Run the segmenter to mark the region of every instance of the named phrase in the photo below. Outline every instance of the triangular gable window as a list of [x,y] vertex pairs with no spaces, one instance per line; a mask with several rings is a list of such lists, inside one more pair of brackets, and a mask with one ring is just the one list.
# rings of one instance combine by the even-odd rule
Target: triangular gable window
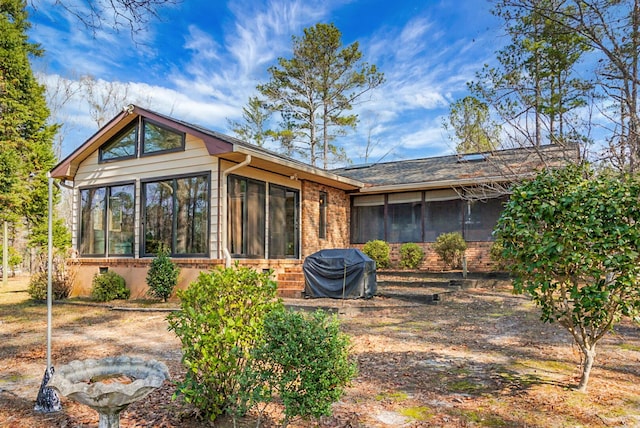
[[106,162],[114,160],[120,160],[132,158],[136,157],[137,133],[137,124],[133,123],[126,128],[114,138],[102,146],[99,151],[99,158],[100,162]]
[[150,154],[155,154],[163,152],[184,151],[185,137],[183,133],[179,133],[168,128],[144,119],[143,123],[144,131],[143,137],[142,152],[143,155]]

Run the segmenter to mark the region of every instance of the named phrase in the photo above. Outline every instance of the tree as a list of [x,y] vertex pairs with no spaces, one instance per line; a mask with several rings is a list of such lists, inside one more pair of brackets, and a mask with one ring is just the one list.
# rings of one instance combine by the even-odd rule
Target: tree
[[541,310],[541,319],[545,322],[557,322],[569,332],[582,352],[582,376],[577,390],[586,391],[591,369],[595,359],[597,342],[624,316],[638,316],[640,309],[640,228],[636,227],[640,219],[640,182],[636,177],[611,175],[604,172],[597,174],[589,166],[573,166],[558,170],[548,170],[539,174],[536,179],[516,187],[496,227],[497,240],[503,247],[502,255],[512,275],[515,293],[527,293]]
[[300,138],[297,133],[293,135],[296,143],[302,146],[311,165],[315,166],[319,157],[325,170],[335,158],[346,158],[344,150],[334,143],[337,137],[345,134],[349,128],[356,128],[358,115],[345,113],[353,109],[353,104],[367,92],[382,84],[384,80],[383,73],[378,71],[375,65],[370,65],[361,61],[362,55],[357,42],[342,48],[341,33],[333,24],[318,23],[314,27],[306,28],[302,37],[293,37],[293,55],[292,59],[278,58],[278,65],[267,69],[272,78],[267,84],[258,85],[259,92],[265,97],[270,109],[281,114],[285,124],[285,129],[295,128],[305,138]]
[[33,74],[29,61],[29,56],[40,56],[42,52],[37,45],[29,42],[26,33],[30,26],[25,9],[25,3],[20,0],[9,0],[0,2],[0,148],[0,220],[16,223],[21,219],[25,220],[28,229],[31,233],[47,222],[48,183],[47,172],[56,164],[52,144],[57,126],[48,124],[49,111],[46,105],[43,86],[38,83]]
[[496,124],[491,122],[488,105],[471,96],[467,96],[462,99],[455,102],[450,106],[450,111],[448,119],[448,124],[445,122],[445,128],[450,127],[454,133],[457,143],[456,148],[456,152],[461,154],[463,153],[486,152],[495,150],[499,145],[499,137],[500,129]]
[[264,101],[256,97],[250,97],[247,105],[243,109],[242,118],[243,122],[228,120],[228,124],[235,135],[242,140],[253,143],[261,147],[264,145],[266,139],[269,135],[269,131],[266,127],[272,112],[265,108]]
[[[576,68],[583,56],[590,48],[583,36],[567,29],[562,14],[571,9],[564,0],[500,0],[491,12],[504,20],[507,34],[511,42],[497,52],[498,65],[494,67],[487,66],[477,74],[477,80],[468,85],[474,96],[494,110],[503,123],[503,137],[508,138],[510,145],[538,147],[545,143],[557,144],[582,143],[587,139],[589,127],[584,124],[576,110],[585,105],[593,86],[589,81],[578,77]],[[556,19],[550,19],[544,13],[548,10],[557,10]]]

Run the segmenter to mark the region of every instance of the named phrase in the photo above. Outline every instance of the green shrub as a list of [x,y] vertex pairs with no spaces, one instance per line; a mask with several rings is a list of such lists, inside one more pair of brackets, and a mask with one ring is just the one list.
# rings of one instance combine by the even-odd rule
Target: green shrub
[[458,268],[461,266],[462,256],[467,247],[466,243],[459,232],[452,232],[450,233],[445,233],[438,236],[433,246],[434,250],[447,266],[451,268]]
[[382,240],[374,240],[372,241],[368,241],[364,246],[362,251],[373,260],[376,262],[376,268],[386,268],[390,267],[390,249],[389,244]]
[[96,301],[103,302],[119,299],[128,299],[130,296],[130,291],[126,286],[125,279],[114,271],[108,271],[101,274],[96,274],[93,279],[92,284],[91,298]]
[[415,269],[419,268],[424,258],[425,254],[422,248],[418,244],[414,243],[406,243],[401,245],[400,250],[400,267],[408,269]]
[[[35,300],[47,300],[48,276],[48,272],[37,272],[31,276],[27,291],[31,298]],[[71,284],[67,282],[64,278],[52,274],[52,300],[60,300],[68,297],[71,289]]]
[[350,338],[341,332],[338,319],[319,310],[312,314],[282,310],[271,312],[266,318],[264,335],[260,344],[252,353],[251,365],[245,373],[242,391],[246,392],[248,402],[252,404],[259,403],[270,403],[276,396],[283,403],[285,416],[282,426],[286,426],[291,417],[315,418],[331,414],[331,405],[342,397],[346,386],[356,374],[356,365],[349,357]]
[[186,402],[191,403],[212,420],[223,412],[237,413],[240,375],[244,372],[250,353],[262,333],[265,316],[275,309],[282,307],[282,303],[276,299],[276,284],[270,277],[270,272],[259,273],[252,269],[235,265],[235,268],[218,269],[210,272],[201,272],[197,280],[185,290],[176,290],[181,302],[181,309],[168,315],[169,330],[174,331],[181,341],[183,354],[182,362],[186,369],[185,379],[177,385],[177,393],[182,394]]
[[171,295],[178,281],[179,269],[171,260],[167,249],[163,247],[159,252],[156,258],[152,260],[146,279],[147,283],[149,287],[148,294],[153,297],[161,299],[165,302]]
[[490,258],[495,264],[494,266],[495,270],[505,270],[508,268],[509,264],[508,260],[503,256],[503,252],[504,248],[502,244],[501,240],[496,240],[492,245],[490,249]]

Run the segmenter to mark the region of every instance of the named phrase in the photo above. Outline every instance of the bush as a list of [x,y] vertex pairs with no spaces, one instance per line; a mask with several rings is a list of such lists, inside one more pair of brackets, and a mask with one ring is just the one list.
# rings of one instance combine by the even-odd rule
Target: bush
[[147,283],[149,287],[148,294],[156,298],[162,299],[165,303],[171,295],[178,281],[179,269],[171,260],[166,248],[162,248],[159,252],[156,258],[152,260],[146,279]]
[[[47,300],[48,276],[48,272],[37,272],[31,276],[27,292],[33,300]],[[71,284],[57,275],[52,275],[52,300],[59,300],[66,299],[69,295],[71,288]]]
[[245,373],[242,391],[247,392],[249,405],[262,402],[269,403],[277,395],[284,406],[285,417],[282,426],[286,426],[290,418],[299,416],[305,418],[331,415],[331,405],[342,397],[346,386],[356,374],[356,365],[349,357],[350,338],[341,332],[338,319],[334,316],[330,317],[324,312],[320,310],[310,314],[281,310],[270,313],[266,318],[264,335],[260,345],[252,353],[251,367]]
[[503,257],[503,252],[504,248],[501,240],[496,240],[492,245],[490,249],[490,258],[495,264],[495,270],[507,270],[510,264],[508,260]]
[[467,247],[462,235],[458,232],[452,232],[450,233],[445,233],[438,236],[433,246],[434,250],[443,261],[448,268],[458,268],[461,266],[462,256]]
[[400,248],[400,267],[408,269],[415,269],[419,268],[424,258],[425,254],[422,248],[418,244],[414,243],[404,243]]
[[270,272],[259,273],[252,269],[235,265],[235,268],[218,269],[210,272],[201,272],[197,281],[192,283],[186,290],[178,290],[177,294],[181,301],[181,309],[168,315],[169,330],[174,331],[181,341],[183,354],[182,362],[186,369],[185,379],[177,385],[177,393],[182,394],[186,402],[191,403],[212,420],[223,412],[237,413],[240,375],[244,372],[250,353],[262,333],[265,316],[271,311],[282,307],[282,303],[276,299],[276,284],[270,277]]
[[364,246],[362,251],[368,256],[376,262],[376,268],[386,268],[390,267],[390,249],[389,245],[385,241],[379,240],[375,240],[371,241],[368,241]]
[[[56,254],[52,260],[52,300],[59,300],[69,297],[76,271],[70,266],[66,264],[64,255]],[[48,275],[45,262],[38,263],[40,269],[31,276],[27,291],[31,298],[35,300],[46,300],[47,297]]]
[[102,274],[96,274],[93,279],[92,284],[91,298],[96,301],[103,302],[119,299],[128,299],[130,296],[130,290],[126,286],[124,278],[115,272],[111,271],[108,271]]

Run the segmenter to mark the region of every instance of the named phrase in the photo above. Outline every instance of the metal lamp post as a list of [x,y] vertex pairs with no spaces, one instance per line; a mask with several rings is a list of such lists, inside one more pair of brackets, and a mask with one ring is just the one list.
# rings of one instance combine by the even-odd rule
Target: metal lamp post
[[47,413],[61,411],[62,407],[56,391],[48,387],[47,385],[54,371],[51,361],[52,312],[52,274],[53,252],[53,179],[49,173],[47,173],[48,181],[48,250],[47,273],[47,352],[46,356],[47,360],[47,365],[37,398],[34,410],[38,412]]

